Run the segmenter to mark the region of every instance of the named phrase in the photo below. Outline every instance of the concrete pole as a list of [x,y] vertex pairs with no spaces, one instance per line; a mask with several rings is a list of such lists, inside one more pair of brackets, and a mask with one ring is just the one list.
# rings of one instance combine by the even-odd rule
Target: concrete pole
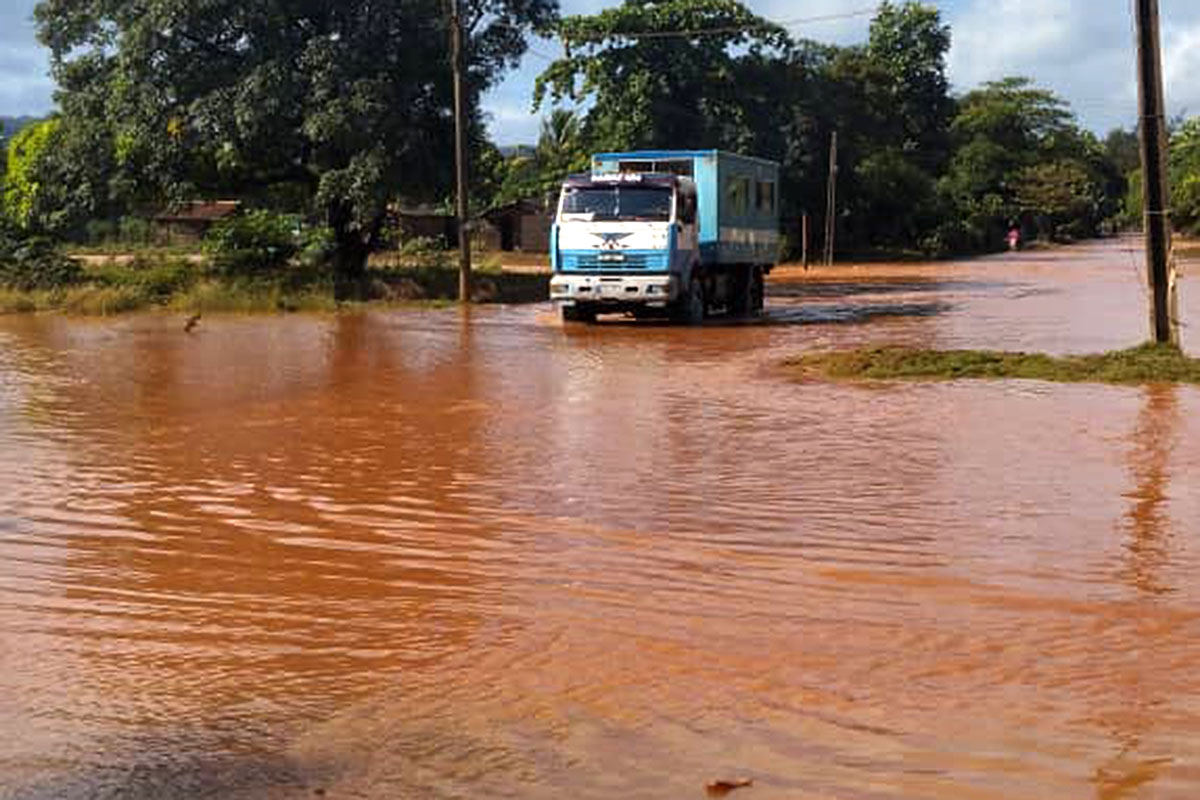
[[1168,179],[1166,165],[1167,146],[1160,46],[1158,2],[1154,0],[1134,0],[1137,32],[1141,156],[1143,172],[1143,202],[1148,282],[1151,295],[1150,321],[1154,342],[1179,345],[1178,303],[1174,270],[1170,262],[1171,240]]

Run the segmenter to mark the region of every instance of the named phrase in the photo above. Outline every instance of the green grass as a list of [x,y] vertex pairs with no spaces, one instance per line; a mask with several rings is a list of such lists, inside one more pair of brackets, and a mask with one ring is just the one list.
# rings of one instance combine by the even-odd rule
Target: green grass
[[[54,311],[79,315],[109,315],[142,310],[159,309],[196,313],[262,313],[300,311],[328,312],[368,304],[398,305],[437,308],[455,303],[458,293],[458,268],[445,263],[385,267],[375,266],[368,270],[364,280],[340,286],[328,272],[318,267],[296,265],[253,277],[221,275],[204,264],[169,255],[142,253],[127,261],[107,261],[86,265],[82,282],[56,289],[25,291],[0,287],[0,314]],[[474,296],[477,302],[535,302],[547,298],[548,285],[545,275],[500,272],[497,265],[484,259],[475,273]]]
[[0,287],[0,314],[31,313],[55,309],[60,305],[62,291],[45,290],[25,291]]
[[1119,384],[1170,383],[1200,383],[1200,360],[1187,357],[1174,346],[1147,344],[1131,349],[1093,355],[1054,357],[1045,354],[975,350],[957,350],[945,351],[884,347],[820,353],[798,356],[785,362],[789,371],[798,378],[820,378],[836,380],[946,380],[969,379],[1022,379],[1061,382],[1085,382]]
[[340,307],[331,285],[290,288],[279,282],[255,282],[239,283],[211,280],[204,280],[172,296],[167,304],[169,308],[180,311],[214,313],[218,312],[251,313],[304,311],[335,311]]

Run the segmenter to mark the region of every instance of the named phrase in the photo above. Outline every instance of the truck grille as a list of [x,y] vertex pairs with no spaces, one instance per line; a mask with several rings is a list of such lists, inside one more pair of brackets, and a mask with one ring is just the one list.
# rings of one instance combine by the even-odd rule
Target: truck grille
[[[590,253],[563,253],[563,269],[585,271],[658,270],[665,270],[669,267],[666,253]],[[619,260],[613,256],[620,256]]]

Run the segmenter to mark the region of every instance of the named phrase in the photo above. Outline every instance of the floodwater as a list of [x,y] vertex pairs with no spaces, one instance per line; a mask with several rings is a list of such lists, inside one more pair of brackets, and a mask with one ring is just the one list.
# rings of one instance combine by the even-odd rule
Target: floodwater
[[[814,280],[777,280],[762,324],[714,324],[695,329],[617,323],[562,328],[547,305],[314,316],[205,318],[191,336],[168,314],[95,321],[48,316],[0,318],[0,797],[10,800],[193,798],[704,798],[709,781],[749,779],[732,797],[825,799],[1198,798],[1200,781],[1200,389],[999,382],[854,386],[788,382],[774,367],[787,354],[867,342],[1084,352],[1137,344],[1147,327],[1134,243],[1123,241],[935,266],[846,268]],[[1200,320],[1200,305],[1183,284],[1185,320]]]

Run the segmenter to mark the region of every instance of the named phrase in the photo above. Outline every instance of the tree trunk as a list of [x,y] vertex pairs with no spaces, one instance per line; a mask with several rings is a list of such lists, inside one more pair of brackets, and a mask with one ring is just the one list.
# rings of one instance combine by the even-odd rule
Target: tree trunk
[[367,264],[370,248],[369,237],[356,225],[352,208],[347,204],[334,204],[329,207],[328,220],[333,233],[335,246],[332,262],[338,298],[362,296],[365,292]]

